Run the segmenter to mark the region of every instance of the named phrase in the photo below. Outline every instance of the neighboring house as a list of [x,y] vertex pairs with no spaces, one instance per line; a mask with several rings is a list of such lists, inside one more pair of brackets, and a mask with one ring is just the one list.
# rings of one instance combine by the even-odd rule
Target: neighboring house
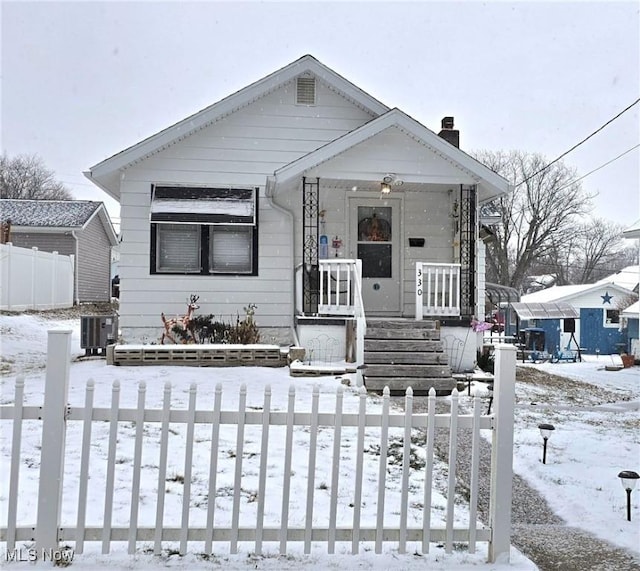
[[[636,302],[623,311],[623,317],[627,319],[627,331],[629,346],[629,351],[635,356],[636,360],[640,360],[640,341],[639,337],[640,309],[640,303]],[[637,220],[632,226],[623,231],[623,236],[628,239],[637,239],[640,247],[640,220]],[[640,263],[637,267],[638,273],[637,279],[640,283]],[[640,295],[640,291],[637,287],[634,291]]]
[[635,293],[638,294],[639,289],[640,271],[640,266],[636,265],[628,266],[617,272],[597,281],[596,284],[605,284],[609,283],[618,285]]
[[36,247],[40,250],[50,252],[56,251],[62,255],[73,255],[75,263],[74,290],[74,303],[110,301],[110,276],[111,248],[117,244],[117,238],[107,212],[102,202],[72,200],[35,200],[1,199],[0,204],[0,217],[4,223],[10,220],[10,240],[14,246],[26,248]]
[[620,352],[625,342],[625,334],[622,327],[620,314],[626,301],[634,294],[627,289],[612,283],[557,286],[522,296],[521,303],[529,304],[559,302],[567,302],[579,311],[579,320],[555,319],[540,319],[520,324],[520,329],[529,326],[539,327],[545,330],[546,349],[551,352],[557,347],[564,349],[570,342],[572,325],[575,329],[575,338],[585,353],[611,354]]
[[[458,148],[459,132],[453,128],[453,118],[445,118],[439,136],[398,109],[390,109],[312,57],[307,55],[249,86],[92,167],[85,175],[121,204],[120,285],[120,330],[125,342],[156,342],[160,334],[160,314],[184,314],[189,294],[199,294],[200,313],[235,316],[251,303],[257,304],[256,319],[265,340],[289,344],[301,340],[304,326],[330,324],[347,330],[364,316],[414,319],[418,312],[457,329],[461,339],[471,338],[471,366],[475,357],[475,336],[469,334],[471,317],[484,315],[484,246],[479,237],[479,205],[510,191],[507,181]],[[417,310],[416,299],[423,300],[423,307]]]
[[623,326],[626,321],[627,342],[627,352],[635,357],[636,360],[640,360],[640,335],[639,331],[640,313],[640,301],[637,301],[625,309],[621,313],[623,320]]

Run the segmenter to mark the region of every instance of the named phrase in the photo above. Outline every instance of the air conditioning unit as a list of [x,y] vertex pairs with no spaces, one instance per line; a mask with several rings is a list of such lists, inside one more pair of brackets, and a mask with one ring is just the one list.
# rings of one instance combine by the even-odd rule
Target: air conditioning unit
[[116,315],[98,315],[96,316],[81,316],[81,348],[85,349],[86,355],[96,355],[100,353],[105,354],[107,345],[114,343],[117,339],[118,325],[118,319]]

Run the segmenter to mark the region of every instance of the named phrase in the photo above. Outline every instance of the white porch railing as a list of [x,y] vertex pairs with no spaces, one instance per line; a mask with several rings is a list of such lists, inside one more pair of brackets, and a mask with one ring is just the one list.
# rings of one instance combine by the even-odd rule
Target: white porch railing
[[320,291],[318,313],[328,315],[355,315],[356,309],[356,293],[359,289],[356,285],[356,281],[361,282],[361,260],[343,259],[327,259],[319,261],[319,283]]
[[[364,364],[364,338],[366,331],[366,320],[362,297],[362,261],[358,259],[325,259],[319,261],[319,282],[320,286],[318,314],[341,316],[351,316],[355,318],[356,324],[356,366],[359,367]],[[363,381],[360,368],[358,368],[358,374],[357,385],[362,387]]]
[[415,281],[416,303],[415,316],[416,320],[422,320],[423,316],[460,316],[460,264],[416,262],[416,277]]

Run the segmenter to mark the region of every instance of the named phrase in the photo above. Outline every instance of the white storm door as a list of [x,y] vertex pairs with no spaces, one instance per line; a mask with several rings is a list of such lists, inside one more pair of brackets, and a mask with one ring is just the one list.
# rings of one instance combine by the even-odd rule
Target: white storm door
[[399,315],[401,310],[400,241],[400,223],[401,201],[397,198],[358,198],[354,197],[349,199],[350,224],[350,240],[349,255],[362,261],[363,301],[366,315]]

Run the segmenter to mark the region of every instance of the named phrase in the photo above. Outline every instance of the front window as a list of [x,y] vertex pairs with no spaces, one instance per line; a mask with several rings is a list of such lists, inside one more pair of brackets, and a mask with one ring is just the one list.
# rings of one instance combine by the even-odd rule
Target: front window
[[181,187],[154,187],[152,193],[151,210],[151,273],[186,274],[234,274],[257,275],[257,189],[224,189]]

